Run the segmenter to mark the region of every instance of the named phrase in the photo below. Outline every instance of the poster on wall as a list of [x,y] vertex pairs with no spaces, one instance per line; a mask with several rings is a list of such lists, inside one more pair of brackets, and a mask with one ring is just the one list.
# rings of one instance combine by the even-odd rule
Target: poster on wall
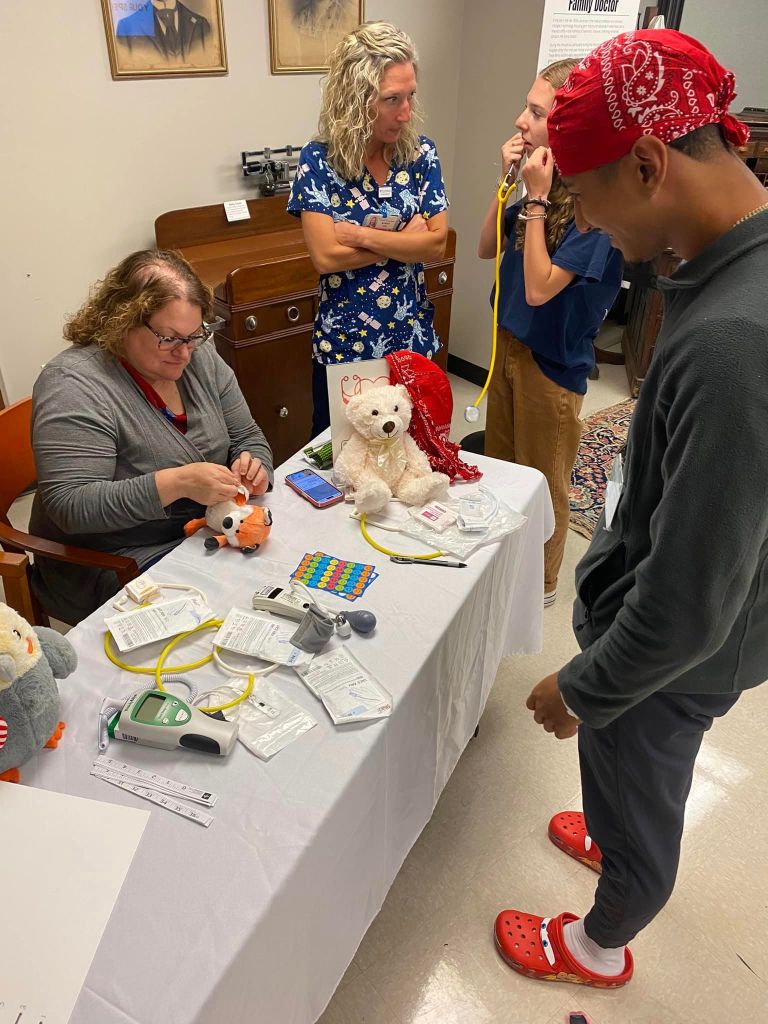
[[102,4],[112,77],[116,79],[126,78],[226,74],[227,64],[221,0],[102,0]]
[[320,73],[328,70],[328,56],[340,40],[364,20],[364,0],[269,0],[269,22],[271,70],[273,74],[288,73]]
[[571,58],[582,58],[606,40],[621,33],[634,30],[637,26],[639,6],[638,0],[545,0],[539,55],[537,66],[539,70],[556,61]]

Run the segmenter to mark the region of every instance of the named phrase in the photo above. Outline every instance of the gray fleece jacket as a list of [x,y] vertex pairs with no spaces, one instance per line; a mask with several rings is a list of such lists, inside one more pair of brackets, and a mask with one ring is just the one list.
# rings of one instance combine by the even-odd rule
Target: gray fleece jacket
[[[135,558],[141,568],[165,554],[183,539],[183,524],[202,514],[202,506],[185,498],[164,509],[154,480],[157,470],[203,461],[229,466],[244,449],[263,462],[272,481],[272,453],[260,428],[255,424],[233,374],[209,342],[196,351],[178,382],[188,419],[187,434],[183,434],[150,404],[119,361],[96,346],[67,348],[46,364],[34,387],[32,433],[39,482],[30,520],[31,533],[57,541]],[[67,621],[73,622],[97,607],[117,589],[115,575],[37,557],[32,584],[47,609]]]
[[656,690],[678,693],[735,693],[768,679],[768,321],[766,295],[768,284],[768,211],[737,225],[669,278],[657,279],[664,300],[664,319],[651,367],[644,381],[631,424],[624,464],[624,487],[610,532],[601,517],[589,549],[577,567],[574,627],[582,651],[559,672],[558,683],[565,703],[589,726],[601,728]]

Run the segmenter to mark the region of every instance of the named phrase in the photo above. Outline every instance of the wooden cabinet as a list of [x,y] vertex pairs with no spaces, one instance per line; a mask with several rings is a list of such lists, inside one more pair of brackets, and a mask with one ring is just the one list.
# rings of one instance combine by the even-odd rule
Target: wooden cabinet
[[[248,201],[250,221],[227,223],[222,204],[162,214],[154,224],[158,247],[180,249],[203,280],[214,289],[216,312],[226,323],[216,336],[217,351],[233,370],[253,415],[273,449],[277,466],[310,440],[312,412],[311,377],[311,337],[317,305],[317,276],[307,253],[299,220],[287,214],[285,195]],[[451,229],[443,259],[425,266],[426,290],[435,307],[434,325],[444,346],[435,361],[445,369],[448,349],[456,233]]]
[[768,188],[768,109],[762,108],[747,107],[735,116],[750,127],[750,138],[744,146],[737,147],[736,152],[766,188]]
[[676,270],[682,260],[671,250],[666,250],[649,265],[645,265],[642,272],[638,272],[631,284],[626,306],[627,321],[622,338],[622,347],[628,380],[633,397],[637,396],[641,384],[650,364],[663,318],[662,298],[653,281],[656,276],[668,276]]

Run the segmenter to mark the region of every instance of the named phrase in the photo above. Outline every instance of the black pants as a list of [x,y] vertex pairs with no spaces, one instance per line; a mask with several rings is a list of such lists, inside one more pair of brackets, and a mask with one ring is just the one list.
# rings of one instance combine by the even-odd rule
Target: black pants
[[613,948],[626,944],[656,916],[671,896],[677,873],[686,802],[690,790],[694,765],[704,735],[714,720],[731,710],[740,694],[674,694],[657,692],[599,731],[583,725],[579,728],[579,748],[583,804],[589,834],[602,850],[602,874],[597,887],[594,906],[584,920],[586,934],[602,947]]

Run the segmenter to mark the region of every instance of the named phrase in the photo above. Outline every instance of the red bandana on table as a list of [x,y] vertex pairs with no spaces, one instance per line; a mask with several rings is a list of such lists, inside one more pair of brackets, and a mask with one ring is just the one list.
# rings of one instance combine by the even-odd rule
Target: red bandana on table
[[186,413],[176,414],[171,411],[167,404],[150,384],[136,371],[134,367],[122,358],[120,362],[134,380],[145,396],[150,405],[159,410],[167,420],[183,434],[187,433],[188,422]]
[[459,478],[464,481],[480,480],[482,473],[477,467],[466,464],[458,457],[459,445],[448,440],[453,402],[450,384],[444,371],[433,362],[420,354],[407,350],[390,353],[385,358],[389,364],[392,383],[400,383],[408,392],[413,406],[409,432],[418,446],[426,455],[433,471],[445,473],[453,482]]
[[577,175],[625,157],[638,137],[651,134],[668,143],[706,125],[720,123],[731,145],[743,145],[749,137],[749,128],[727,112],[736,94],[734,73],[722,67],[708,50],[695,39],[677,31],[664,29],[627,32],[601,44],[579,63],[557,94],[548,119],[549,142],[560,175]]

